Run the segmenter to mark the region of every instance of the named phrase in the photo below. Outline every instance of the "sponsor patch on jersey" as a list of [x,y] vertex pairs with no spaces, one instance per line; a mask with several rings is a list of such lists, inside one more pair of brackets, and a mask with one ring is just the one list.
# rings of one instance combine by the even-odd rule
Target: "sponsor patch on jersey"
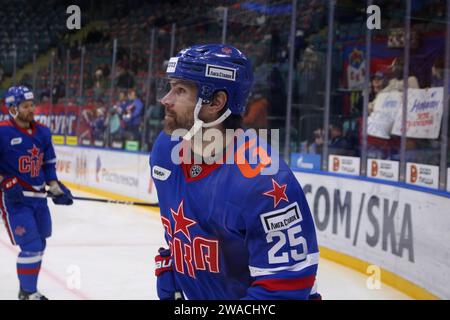
[[288,229],[295,224],[302,221],[302,219],[299,208],[297,202],[296,202],[284,208],[277,210],[261,214],[260,217],[263,227],[266,233],[282,230]]
[[169,59],[168,65],[166,71],[168,73],[174,73],[176,71],[176,67],[178,62],[178,57],[173,57]]
[[164,181],[168,179],[171,173],[171,171],[167,169],[158,166],[154,166],[152,169],[152,177],[155,179],[159,180]]
[[20,137],[16,137],[18,138],[13,138],[10,143],[11,145],[11,146],[20,144],[21,142],[22,144],[22,138]]
[[217,78],[226,80],[235,81],[236,79],[236,69],[224,67],[223,66],[211,65],[207,64],[206,69],[205,76],[208,77]]

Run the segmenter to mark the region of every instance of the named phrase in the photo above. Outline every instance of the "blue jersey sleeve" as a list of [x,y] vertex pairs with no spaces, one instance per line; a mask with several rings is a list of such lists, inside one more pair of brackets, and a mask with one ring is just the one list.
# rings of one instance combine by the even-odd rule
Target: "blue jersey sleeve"
[[286,167],[273,176],[259,176],[257,183],[252,183],[253,189],[249,190],[247,206],[245,210],[246,236],[246,242],[249,255],[249,268],[252,282],[244,299],[310,299],[315,297],[316,291],[315,286],[319,255],[314,223],[304,194],[293,173]]
[[[4,144],[5,144],[4,138],[3,137],[5,136],[3,128],[2,128],[4,124],[2,123],[4,122],[0,122],[0,162],[3,163],[4,161],[5,154],[4,151],[6,149]],[[3,169],[4,168],[0,168],[0,175],[5,176],[6,174]]]
[[56,164],[57,160],[52,141],[51,132],[47,127],[42,126],[41,128],[43,129],[45,139],[44,156],[42,170],[43,168],[46,184],[53,180],[58,180],[56,172]]

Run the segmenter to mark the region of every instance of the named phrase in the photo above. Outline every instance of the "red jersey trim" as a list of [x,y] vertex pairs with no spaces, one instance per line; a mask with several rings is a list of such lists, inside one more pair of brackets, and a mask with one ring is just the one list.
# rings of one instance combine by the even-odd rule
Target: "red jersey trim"
[[307,277],[294,279],[265,279],[254,281],[251,286],[260,286],[269,291],[280,291],[297,290],[301,290],[313,287],[315,280],[315,274]]
[[13,126],[13,124],[9,121],[11,120],[5,120],[0,122],[0,127],[9,126]]
[[22,128],[16,123],[14,119],[10,119],[9,121],[21,132],[29,136],[33,136],[36,132],[36,122],[34,121],[30,122],[30,127],[32,131],[31,134],[29,133],[27,129]]
[[[182,163],[181,165],[186,181],[189,182],[201,180],[203,178],[204,178],[210,174],[219,167],[222,165],[220,164],[186,164]],[[193,166],[200,166],[202,170],[201,171],[199,175],[195,177],[191,177],[190,175],[190,171]]]
[[[181,168],[185,178],[187,182],[191,182],[200,180],[206,177],[210,174],[215,170],[221,166],[221,164],[219,163],[207,164],[206,163],[196,164],[188,163],[190,164],[183,163],[183,148],[181,148],[180,152]],[[190,172],[191,168],[195,166],[199,166],[201,168],[201,172],[196,176],[195,177],[191,177]],[[225,155],[222,162],[225,163]],[[181,143],[189,143],[185,141],[184,141]],[[191,159],[193,158],[192,156]]]

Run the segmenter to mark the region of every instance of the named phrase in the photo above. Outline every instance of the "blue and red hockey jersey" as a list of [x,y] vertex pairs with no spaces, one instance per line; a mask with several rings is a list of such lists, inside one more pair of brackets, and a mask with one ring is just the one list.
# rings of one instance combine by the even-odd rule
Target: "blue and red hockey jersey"
[[[297,180],[285,162],[280,158],[279,171],[272,175],[261,175],[261,163],[255,166],[248,163],[218,164],[175,164],[171,158],[172,150],[180,141],[172,141],[169,135],[161,133],[155,143],[150,156],[150,163],[153,179],[156,185],[165,237],[171,250],[175,280],[187,299],[308,299],[320,297],[316,292],[316,277],[319,255],[314,222],[304,194]],[[247,148],[244,144],[233,149],[235,153]]]
[[52,142],[50,129],[38,122],[32,121],[30,131],[19,127],[13,119],[0,122],[0,175],[4,176],[16,176],[26,191],[43,192],[46,183],[53,180],[57,180],[56,169],[56,157]]

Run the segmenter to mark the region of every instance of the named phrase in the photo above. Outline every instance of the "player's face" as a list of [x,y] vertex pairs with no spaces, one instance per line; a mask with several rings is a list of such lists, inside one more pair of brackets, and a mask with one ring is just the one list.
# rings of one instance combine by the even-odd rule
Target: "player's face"
[[175,129],[185,129],[189,130],[194,124],[194,117],[193,112],[197,101],[197,87],[194,83],[177,79],[170,79],[170,88],[166,95],[159,101],[165,106],[164,130],[168,134],[172,134]]
[[31,101],[26,101],[22,103],[21,103],[17,110],[18,110],[17,118],[22,121],[25,122],[30,122],[34,120],[35,104]]

